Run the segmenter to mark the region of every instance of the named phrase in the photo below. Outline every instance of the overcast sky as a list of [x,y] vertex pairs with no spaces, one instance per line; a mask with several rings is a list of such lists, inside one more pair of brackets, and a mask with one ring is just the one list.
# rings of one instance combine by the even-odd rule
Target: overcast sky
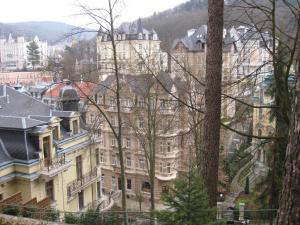
[[[78,9],[75,5],[77,0],[1,0],[0,9],[0,22],[4,23],[26,21],[57,21],[64,22],[78,26],[86,24],[88,21],[78,16],[74,16],[74,14],[78,13]],[[121,16],[119,22],[131,21],[141,17],[149,16],[156,12],[171,8],[179,4],[188,1],[186,0],[123,0]],[[87,5],[95,7],[103,7],[107,5],[107,0],[80,0],[81,3]]]

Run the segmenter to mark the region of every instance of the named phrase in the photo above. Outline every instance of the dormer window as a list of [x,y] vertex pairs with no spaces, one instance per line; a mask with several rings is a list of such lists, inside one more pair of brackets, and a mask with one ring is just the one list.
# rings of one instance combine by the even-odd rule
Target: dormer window
[[59,126],[55,126],[54,128],[53,126],[52,136],[53,134],[53,139],[55,140],[59,140]]
[[50,150],[51,146],[50,143],[51,145],[50,140],[50,136],[45,136],[47,137],[43,137],[42,143],[43,149],[43,154],[46,166],[47,165],[51,164],[50,163],[51,157]]
[[73,127],[73,135],[75,135],[79,133],[79,129],[78,120],[74,120],[72,123]]
[[158,40],[157,34],[153,34],[153,40]]
[[122,34],[122,40],[125,40],[126,38],[126,34]]
[[142,33],[139,33],[138,35],[138,39],[141,40],[143,39],[143,37]]

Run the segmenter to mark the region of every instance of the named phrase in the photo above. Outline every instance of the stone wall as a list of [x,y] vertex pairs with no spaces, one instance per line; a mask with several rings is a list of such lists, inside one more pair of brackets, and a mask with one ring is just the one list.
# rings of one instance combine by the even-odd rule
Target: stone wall
[[0,225],[64,225],[63,223],[55,222],[51,222],[40,220],[32,219],[21,217],[12,216],[8,215],[0,214]]

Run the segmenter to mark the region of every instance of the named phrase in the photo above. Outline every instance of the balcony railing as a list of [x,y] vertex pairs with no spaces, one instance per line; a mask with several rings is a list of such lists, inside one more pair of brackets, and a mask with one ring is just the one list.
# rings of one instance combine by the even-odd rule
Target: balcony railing
[[62,155],[55,158],[47,159],[45,159],[41,161],[42,165],[42,169],[40,173],[42,176],[51,177],[52,177],[65,170],[70,166],[70,162],[66,160],[65,155]]
[[69,199],[72,195],[73,195],[77,193],[87,186],[89,185],[96,180],[99,174],[98,173],[98,168],[96,167],[89,172],[83,175],[82,177],[75,180],[74,180],[67,185],[67,190]]

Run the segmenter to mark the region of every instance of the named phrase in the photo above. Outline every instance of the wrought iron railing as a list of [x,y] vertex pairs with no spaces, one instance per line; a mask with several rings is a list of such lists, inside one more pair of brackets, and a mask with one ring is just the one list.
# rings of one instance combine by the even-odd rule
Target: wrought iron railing
[[70,197],[81,190],[87,185],[94,181],[97,178],[98,174],[98,168],[96,167],[89,172],[83,175],[83,176],[76,179],[69,183],[68,182],[67,189],[68,197]]

